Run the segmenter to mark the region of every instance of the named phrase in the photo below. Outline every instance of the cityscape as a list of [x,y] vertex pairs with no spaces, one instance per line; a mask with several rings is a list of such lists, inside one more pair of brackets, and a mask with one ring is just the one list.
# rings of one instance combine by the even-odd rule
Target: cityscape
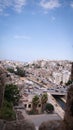
[[[18,113],[21,113],[22,116],[22,120],[24,117],[26,121],[27,120],[33,123],[34,123],[36,130],[39,128],[42,122],[54,120],[55,121],[59,121],[63,120],[65,112],[67,96],[68,88],[69,90],[69,85],[72,80],[72,61],[66,61],[68,60],[62,61],[56,61],[44,60],[34,61],[30,63],[28,62],[18,62],[5,60],[1,60],[3,61],[0,61],[0,67],[4,68],[5,69],[7,74],[8,80],[4,81],[9,85],[15,85],[18,87],[20,98],[18,104],[19,105],[14,105],[15,112],[17,113],[17,119],[21,117],[21,116],[18,116]],[[52,105],[52,109],[47,112],[46,108],[47,104],[50,105],[48,104]],[[42,97],[43,97],[46,96],[45,100],[46,100],[44,109],[43,110],[44,102],[42,105]],[[34,108],[33,99],[35,103],[37,98],[40,100]]]
[[73,130],[73,0],[0,0],[0,130]]

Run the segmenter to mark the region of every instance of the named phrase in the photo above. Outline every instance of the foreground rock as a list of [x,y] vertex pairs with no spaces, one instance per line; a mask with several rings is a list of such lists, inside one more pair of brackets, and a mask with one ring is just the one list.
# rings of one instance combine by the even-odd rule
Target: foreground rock
[[44,122],[40,125],[39,130],[57,130],[61,122],[62,121],[46,121],[48,122]]
[[73,63],[72,61],[71,73],[71,79],[73,82]]
[[60,126],[59,130],[73,130],[73,84],[71,85],[70,86],[70,87],[68,91],[67,97],[67,101],[65,114],[64,119],[61,125]]
[[8,121],[10,122],[6,121],[0,120],[0,130],[35,130],[35,128],[34,124],[28,121],[28,120],[14,121]]
[[17,119],[13,121],[0,120],[0,130],[35,130],[35,125],[31,122],[28,120],[24,119],[24,118],[21,112],[19,110],[17,113],[16,111],[17,117]]

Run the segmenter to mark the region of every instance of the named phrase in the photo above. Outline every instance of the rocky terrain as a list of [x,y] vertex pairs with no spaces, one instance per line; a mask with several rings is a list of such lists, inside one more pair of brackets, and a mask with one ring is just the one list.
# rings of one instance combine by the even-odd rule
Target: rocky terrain
[[12,122],[8,121],[10,122],[6,121],[0,120],[0,130],[36,130],[34,124],[28,121],[29,120],[25,120],[11,121]]

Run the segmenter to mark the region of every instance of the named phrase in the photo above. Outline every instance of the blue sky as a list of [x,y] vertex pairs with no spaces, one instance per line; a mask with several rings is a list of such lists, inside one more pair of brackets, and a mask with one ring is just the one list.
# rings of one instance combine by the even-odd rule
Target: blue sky
[[73,60],[73,0],[0,0],[0,59],[2,60],[7,59],[11,60],[24,61],[31,61],[39,59],[61,60]]

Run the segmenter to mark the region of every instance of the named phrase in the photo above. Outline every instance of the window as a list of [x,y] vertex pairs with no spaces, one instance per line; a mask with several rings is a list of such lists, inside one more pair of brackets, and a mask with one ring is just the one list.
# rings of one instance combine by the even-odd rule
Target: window
[[38,107],[41,107],[41,104],[39,104]]
[[27,105],[27,104],[25,104],[24,106],[26,109]]
[[28,108],[31,108],[31,104],[30,105],[29,103]]

